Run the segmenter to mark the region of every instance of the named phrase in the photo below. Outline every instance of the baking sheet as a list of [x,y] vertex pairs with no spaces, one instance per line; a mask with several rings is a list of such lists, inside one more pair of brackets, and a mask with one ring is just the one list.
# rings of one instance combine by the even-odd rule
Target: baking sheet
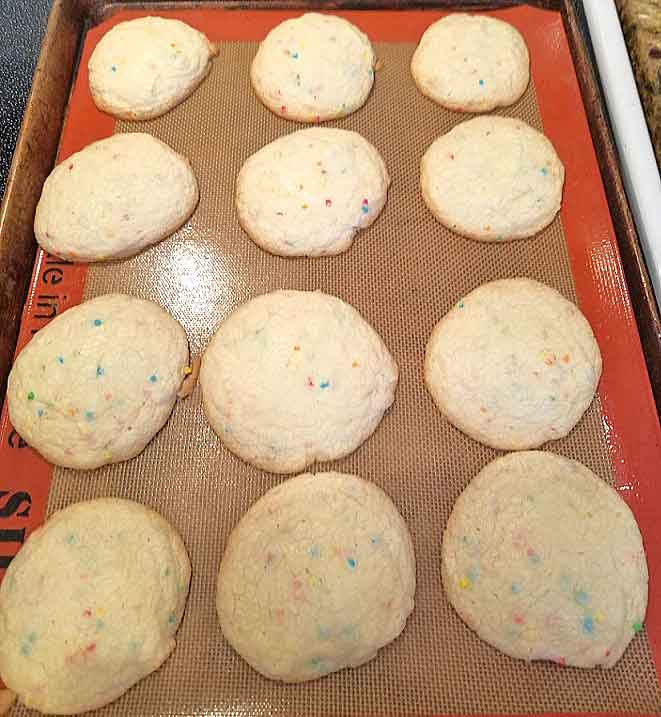
[[[661,705],[649,637],[658,627],[655,610],[649,612],[646,632],[636,638],[618,666],[610,671],[583,671],[540,662],[530,666],[508,658],[482,642],[455,616],[440,589],[440,536],[455,499],[472,476],[497,454],[457,432],[437,413],[421,382],[424,347],[433,325],[460,297],[486,280],[523,275],[546,282],[580,304],[595,328],[606,362],[599,397],[571,436],[546,447],[579,460],[622,489],[639,519],[650,558],[653,594],[657,553],[650,538],[659,514],[657,499],[649,494],[651,458],[659,458],[658,428],[608,214],[584,116],[563,117],[563,101],[579,109],[579,95],[559,14],[526,8],[494,13],[521,28],[531,50],[533,83],[520,103],[500,114],[520,117],[550,134],[568,171],[562,216],[534,240],[491,246],[456,237],[435,222],[418,192],[419,161],[430,142],[465,117],[439,109],[415,90],[408,67],[418,36],[440,13],[342,12],[368,32],[383,63],[372,96],[360,112],[329,125],[358,130],[381,150],[393,180],[387,206],[375,225],[360,234],[348,254],[326,259],[283,259],[261,252],[240,230],[233,207],[234,181],[244,159],[267,142],[301,127],[265,110],[251,92],[247,71],[259,39],[287,13],[213,10],[174,13],[223,43],[211,75],[191,98],[163,118],[146,123],[113,123],[90,106],[84,67],[94,43],[113,23],[137,13],[124,13],[89,33],[62,146],[61,159],[93,139],[118,131],[149,131],[189,157],[200,182],[201,203],[190,223],[168,240],[131,260],[84,268],[40,255],[25,316],[22,341],[64,306],[108,291],[122,291],[157,300],[186,327],[193,352],[201,352],[221,320],[249,297],[277,288],[322,289],[352,303],[378,330],[398,361],[401,377],[395,404],[373,437],[351,457],[315,468],[354,472],[375,481],[391,495],[412,530],[418,564],[417,606],[402,636],[366,666],[293,687],[270,682],[253,672],[224,642],[214,613],[215,576],[229,532],[250,504],[283,478],[250,468],[223,449],[204,418],[199,390],[178,405],[168,425],[136,460],[88,473],[57,469],[53,473],[47,512],[78,500],[105,495],[127,496],[156,508],[181,531],[194,563],[191,594],[175,653],[163,668],[104,710],[102,714],[333,714],[609,712],[613,714],[655,712]],[[31,474],[45,496],[50,469],[14,436],[11,452],[2,439],[1,466]],[[11,438],[5,412],[1,437]],[[31,515],[38,517],[39,500],[33,501]],[[51,289],[44,293],[44,276],[48,273]],[[626,421],[637,415],[636,432]]]

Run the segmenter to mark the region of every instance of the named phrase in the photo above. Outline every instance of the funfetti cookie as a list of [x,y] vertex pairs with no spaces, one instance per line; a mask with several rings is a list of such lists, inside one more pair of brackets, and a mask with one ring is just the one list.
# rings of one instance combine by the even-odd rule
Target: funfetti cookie
[[356,667],[374,658],[379,650],[399,636],[413,608],[416,579],[413,547],[407,526],[389,497],[377,486],[356,476],[334,473],[298,475],[272,489],[251,507],[234,529],[224,554],[218,575],[217,608],[223,634],[230,644],[252,667],[268,678],[290,682],[311,680],[347,667]]
[[20,352],[9,375],[7,394],[9,414],[13,426],[23,439],[52,463],[66,467],[88,469],[129,459],[140,453],[168,419],[186,375],[190,370],[187,337],[182,326],[163,309],[153,302],[121,294],[108,294],[91,300],[65,311],[40,330]]
[[297,18],[284,21],[271,30],[261,44],[251,66],[251,81],[258,98],[273,112],[285,118],[303,122],[318,122],[345,116],[357,110],[365,103],[373,84],[376,59],[369,39],[355,25],[337,16],[315,13],[307,13]]
[[116,117],[127,120],[146,120],[160,116],[179,104],[191,94],[211,70],[211,61],[218,51],[203,34],[182,21],[157,17],[145,17],[119,23],[105,34],[97,44],[88,62],[89,82],[92,97],[98,108]]
[[531,237],[550,224],[560,209],[564,179],[564,168],[551,142],[542,134],[521,120],[496,116],[482,116],[463,122],[436,140],[424,154],[421,164],[421,191],[427,206],[439,222],[452,231],[472,239],[496,242]]
[[412,58],[411,69],[414,81],[421,92],[447,109],[465,112],[484,112],[513,104],[523,95],[529,82],[529,54],[523,37],[511,24],[490,16],[453,13],[435,22],[426,29]]
[[175,648],[175,635],[181,621],[187,597],[191,570],[188,556],[179,533],[157,513],[133,501],[107,498],[74,504],[54,514],[43,526],[32,533],[9,567],[0,587],[0,676],[7,687],[16,693],[25,707],[51,714],[76,714],[107,705],[159,667]]
[[516,278],[495,281],[482,285],[461,299],[436,325],[427,344],[424,372],[426,385],[437,407],[452,424],[473,438],[493,448],[515,450],[538,447],[547,441],[565,437],[581,418],[593,399],[602,369],[601,354],[590,325],[580,310],[551,287],[529,279]]
[[262,469],[278,473],[294,473],[317,461],[335,460],[354,451],[372,434],[393,401],[398,378],[397,366],[381,338],[353,307],[333,296],[311,291],[276,291],[248,301],[223,321],[203,355],[200,379],[206,415],[225,447],[246,461]]
[[445,594],[464,622],[484,640],[511,657],[527,660],[547,660],[578,667],[611,667],[616,664],[637,632],[642,630],[648,598],[648,572],[641,536],[632,512],[616,491],[578,462],[549,453],[533,451],[506,455],[491,462],[471,481],[456,502],[444,533],[442,549],[442,577]]
[[247,160],[240,171],[237,182],[236,204],[240,223],[255,243],[272,253],[284,256],[315,256],[339,254],[350,247],[357,232],[373,223],[385,205],[390,180],[386,167],[377,150],[358,133],[340,129],[313,127],[284,136],[265,146]]
[[68,260],[91,262],[131,256],[172,234],[187,221],[195,209],[199,196],[197,181],[188,160],[157,139],[146,133],[118,134],[91,144],[56,166],[45,181],[36,211],[34,227],[36,239],[45,251]]

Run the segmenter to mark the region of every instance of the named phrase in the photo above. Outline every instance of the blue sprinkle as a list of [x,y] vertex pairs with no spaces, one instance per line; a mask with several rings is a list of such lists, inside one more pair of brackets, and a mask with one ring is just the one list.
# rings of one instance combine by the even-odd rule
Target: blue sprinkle
[[99,377],[103,375],[104,374],[104,370],[101,366],[97,366],[96,371],[96,376]]
[[361,208],[362,213],[367,214],[369,210],[368,206],[366,205],[362,205]]
[[529,557],[529,558],[531,562],[536,564],[540,562],[541,560],[540,556],[536,553],[535,553],[530,556]]
[[511,588],[512,593],[516,594],[520,593],[521,589],[520,585],[516,584],[517,583],[512,583]]
[[101,630],[104,626],[104,622],[100,619],[96,621],[96,626],[95,624],[96,630],[97,632]]
[[544,167],[540,170],[542,175],[546,176],[548,173],[548,171],[546,167]]
[[485,84],[483,79],[481,79],[480,78],[479,83],[480,86],[484,86],[484,84]]
[[22,655],[27,656],[28,656],[30,652],[30,648],[29,644],[25,641],[23,641],[21,645],[20,651]]
[[41,409],[38,409],[37,414],[40,418],[41,417],[44,415],[44,410],[40,408]]
[[586,605],[589,599],[589,595],[583,590],[578,590],[580,591],[575,591],[574,595],[575,601],[581,605]]
[[319,556],[319,551],[317,547],[318,546],[313,546],[308,550],[310,557],[314,558]]
[[62,365],[64,364],[64,360],[63,356],[59,356],[58,355],[57,360],[60,365]]
[[171,613],[168,618],[168,624],[173,625],[176,623],[176,615],[173,613]]
[[294,59],[298,59],[299,55],[298,52],[295,52],[291,54],[291,57]]
[[231,433],[231,429],[230,426],[225,426],[224,429],[224,433],[227,434]]
[[371,543],[374,545],[378,544],[380,541],[380,539],[378,535],[371,537]]
[[583,619],[582,624],[584,632],[585,632],[589,634],[593,632],[594,627],[593,622],[593,618],[590,616],[588,616]]
[[89,411],[85,411],[85,417],[86,421],[91,422],[95,420],[95,413],[92,411],[87,410]]
[[103,321],[102,320],[97,318],[97,319],[94,320],[93,325],[97,327],[102,325],[103,323]]
[[321,640],[325,640],[329,639],[330,635],[330,630],[327,628],[322,626],[318,626],[318,638]]
[[111,68],[112,72],[116,72],[117,69],[115,65],[112,65]]
[[158,378],[155,374],[153,374],[149,377],[149,381],[153,383],[157,382]]
[[356,561],[352,558],[348,558],[347,561],[348,564],[351,569],[355,569],[356,565]]
[[473,583],[477,580],[479,575],[479,571],[476,569],[471,568],[467,571],[467,575],[468,579],[471,583]]
[[319,384],[320,389],[325,389],[329,387],[330,383],[329,381],[324,381]]

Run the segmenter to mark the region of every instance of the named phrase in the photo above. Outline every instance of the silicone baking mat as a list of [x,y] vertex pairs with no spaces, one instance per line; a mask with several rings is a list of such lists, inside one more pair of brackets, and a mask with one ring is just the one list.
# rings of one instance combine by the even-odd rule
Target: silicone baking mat
[[[359,131],[382,152],[393,181],[385,211],[344,256],[319,259],[282,259],[259,250],[240,229],[233,205],[234,181],[244,160],[262,145],[301,126],[268,112],[251,92],[248,71],[258,43],[272,26],[297,12],[218,9],[169,12],[202,30],[221,47],[210,76],[190,99],[160,119],[140,124],[113,121],[93,108],[87,84],[86,63],[98,38],[118,21],[146,13],[122,12],[88,33],[62,139],[60,159],[111,132],[149,131],[189,158],[200,182],[201,202],[191,221],[172,237],[133,259],[86,268],[39,253],[18,346],[56,314],[85,298],[116,290],[155,299],[186,327],[193,353],[201,353],[221,320],[248,298],[278,288],[320,289],[350,302],[374,325],[396,357],[401,375],[396,401],[373,437],[349,458],[313,467],[358,473],[385,488],[411,527],[417,559],[416,607],[402,636],[366,665],[299,686],[270,682],[251,670],[222,639],[214,608],[216,572],[230,531],[250,504],[284,478],[251,468],[224,450],[204,418],[199,390],[177,405],[166,427],[137,459],[89,473],[50,468],[12,432],[5,409],[2,416],[0,518],[3,567],[44,514],[79,500],[108,495],[128,497],[156,508],[180,530],[191,555],[194,579],[174,656],[158,671],[99,713],[107,715],[413,714],[654,713],[661,709],[654,658],[661,646],[661,601],[658,592],[660,502],[655,483],[661,456],[659,428],[598,169],[561,20],[557,13],[521,7],[493,13],[520,28],[530,48],[533,80],[524,98],[501,114],[522,118],[549,135],[567,169],[562,215],[533,240],[496,245],[468,241],[443,229],[425,208],[419,189],[419,158],[435,138],[466,117],[440,109],[418,93],[410,77],[409,62],[422,31],[443,13],[431,11],[360,11],[340,13],[369,33],[381,61],[372,95],[360,112],[330,124]],[[453,429],[437,412],[423,386],[422,367],[426,341],[436,321],[467,292],[490,279],[525,275],[548,283],[579,304],[592,323],[605,360],[598,398],[569,437],[545,447],[581,461],[618,488],[640,522],[649,558],[651,597],[646,624],[615,669],[585,671],[547,663],[528,664],[510,659],[479,640],[449,607],[441,588],[439,556],[442,531],[456,497],[475,474],[497,454]],[[19,705],[13,714],[29,714]]]

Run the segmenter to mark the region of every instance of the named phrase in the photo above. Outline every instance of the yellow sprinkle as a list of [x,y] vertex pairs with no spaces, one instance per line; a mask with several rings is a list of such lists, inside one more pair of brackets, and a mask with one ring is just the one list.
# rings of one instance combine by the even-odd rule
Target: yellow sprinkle
[[104,460],[109,460],[112,458],[112,454],[109,452],[105,452],[104,455]]
[[188,366],[186,366],[182,369],[184,375],[188,375],[192,373],[192,368]]
[[602,613],[599,611],[598,611],[594,614],[594,618],[595,622],[600,623],[603,621],[604,617],[603,613]]
[[523,639],[530,642],[535,641],[538,637],[538,633],[537,629],[533,626],[526,626],[523,631],[522,634]]
[[104,614],[104,610],[101,608],[97,608],[96,611],[95,610],[97,616],[101,616]]
[[462,589],[466,589],[470,584],[469,580],[465,577],[462,577],[459,581],[459,587]]
[[303,209],[307,209],[308,208],[308,204],[306,203],[305,202],[302,206]]
[[357,361],[353,361],[352,364],[352,368],[355,368],[359,366],[359,363]]

